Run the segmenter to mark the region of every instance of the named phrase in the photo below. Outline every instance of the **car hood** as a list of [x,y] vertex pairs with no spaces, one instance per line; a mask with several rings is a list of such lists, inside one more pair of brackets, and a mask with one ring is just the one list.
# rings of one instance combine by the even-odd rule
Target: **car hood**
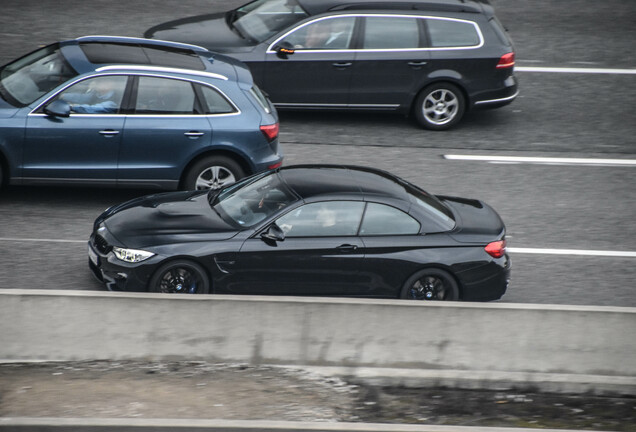
[[144,33],[144,37],[152,39],[156,39],[173,41],[198,45],[213,51],[222,52],[232,52],[250,50],[253,48],[253,43],[249,40],[242,37],[227,26],[224,12],[215,14],[202,15],[171,21],[155,26],[149,29]]
[[505,226],[501,218],[495,210],[484,202],[477,200],[456,197],[438,196],[438,198],[452,210],[456,218],[456,228],[451,234],[454,239],[460,242],[467,243],[487,243],[502,239],[505,234]]
[[124,246],[131,248],[145,248],[162,244],[198,241],[216,241],[229,239],[238,233],[237,229],[227,223],[209,206],[206,191],[196,191],[192,192],[175,192],[152,195],[135,199],[109,209],[96,220],[96,227],[102,225],[107,229],[109,233]]

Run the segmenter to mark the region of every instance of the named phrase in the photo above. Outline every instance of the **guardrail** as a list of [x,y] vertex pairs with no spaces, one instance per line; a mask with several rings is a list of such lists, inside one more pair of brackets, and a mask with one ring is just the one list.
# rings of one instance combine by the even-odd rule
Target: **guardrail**
[[109,293],[84,291],[0,290],[0,361],[68,361],[105,359],[198,360],[312,367],[320,371],[383,383],[410,385],[442,385],[477,388],[490,388],[504,385],[554,391],[585,391],[636,394],[636,308],[510,304],[500,303],[429,303],[389,300],[246,296],[183,296],[140,293]]

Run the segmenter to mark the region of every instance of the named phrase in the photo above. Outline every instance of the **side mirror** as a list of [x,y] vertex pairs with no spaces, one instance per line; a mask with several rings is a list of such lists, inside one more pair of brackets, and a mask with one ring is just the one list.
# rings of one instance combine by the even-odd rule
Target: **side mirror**
[[289,42],[284,41],[275,47],[275,50],[278,57],[282,59],[287,59],[289,55],[293,55],[295,52],[293,45]]
[[47,105],[43,109],[44,113],[50,116],[59,117],[69,117],[71,110],[70,106],[67,102],[58,99]]
[[285,235],[282,229],[274,222],[268,229],[261,234],[261,238],[266,241],[280,242],[285,240]]

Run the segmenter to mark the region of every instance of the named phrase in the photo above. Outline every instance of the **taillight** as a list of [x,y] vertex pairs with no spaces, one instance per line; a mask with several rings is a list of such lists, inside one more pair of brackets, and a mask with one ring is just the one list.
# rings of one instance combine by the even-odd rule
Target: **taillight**
[[506,252],[506,239],[489,243],[485,248],[485,251],[491,256],[495,258],[500,258],[504,256]]
[[261,125],[260,128],[261,131],[268,141],[270,142],[277,138],[279,131],[279,124],[277,121],[277,123],[269,125]]
[[510,68],[514,66],[515,62],[515,53],[513,52],[509,52],[511,53],[504,54],[500,59],[496,67],[497,68]]

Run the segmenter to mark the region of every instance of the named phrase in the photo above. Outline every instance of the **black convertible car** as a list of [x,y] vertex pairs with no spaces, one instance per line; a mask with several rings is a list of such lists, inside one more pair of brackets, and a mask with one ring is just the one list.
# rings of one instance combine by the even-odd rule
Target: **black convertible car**
[[491,207],[478,200],[432,195],[404,180],[380,170],[348,166],[312,165],[287,167],[249,177],[219,190],[163,193],[139,198],[108,209],[96,219],[88,247],[89,265],[93,272],[111,290],[144,291],[174,293],[214,293],[336,296],[416,299],[425,300],[498,300],[507,290],[511,264],[506,252],[505,227],[500,217]]

